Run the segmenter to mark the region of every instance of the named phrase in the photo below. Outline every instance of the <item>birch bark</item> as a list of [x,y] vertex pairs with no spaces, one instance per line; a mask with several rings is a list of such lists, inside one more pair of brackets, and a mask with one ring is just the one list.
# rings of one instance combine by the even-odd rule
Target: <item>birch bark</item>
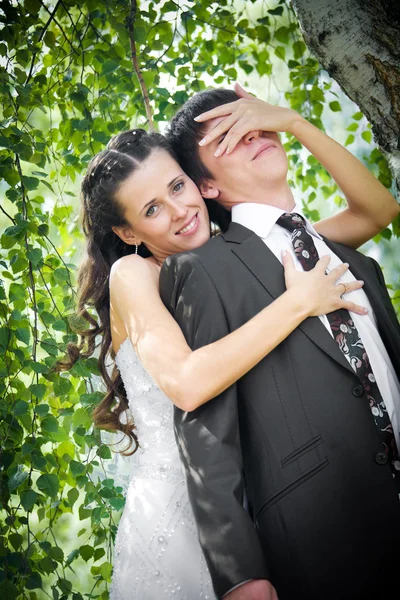
[[370,121],[376,142],[388,160],[395,181],[400,192],[400,2],[396,0],[292,0],[306,43],[324,68],[338,83],[343,90],[360,108]]

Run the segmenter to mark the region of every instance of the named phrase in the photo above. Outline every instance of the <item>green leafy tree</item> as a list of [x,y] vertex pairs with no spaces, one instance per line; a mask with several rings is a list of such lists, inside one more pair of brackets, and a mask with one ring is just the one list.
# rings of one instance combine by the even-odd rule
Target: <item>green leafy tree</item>
[[[342,108],[348,106],[346,145],[357,149],[386,186],[391,187],[391,173],[384,158],[373,144],[370,126],[361,112],[346,100],[306,47],[290,5],[284,0],[267,2],[191,1],[137,2],[125,0],[3,0],[0,9],[0,92],[1,96],[0,137],[1,248],[0,323],[0,489],[1,503],[0,598],[108,598],[112,567],[112,545],[124,501],[121,487],[101,474],[112,453],[91,425],[91,411],[102,396],[93,383],[98,372],[96,358],[80,359],[68,373],[58,374],[53,369],[56,359],[62,356],[69,341],[77,341],[75,330],[79,323],[74,315],[76,265],[80,259],[82,241],[78,221],[79,181],[91,157],[103,148],[113,134],[134,126],[162,128],[189,95],[210,85],[230,85],[238,78],[260,92],[263,98],[289,105],[322,129],[322,118],[334,125],[343,120]],[[300,191],[308,215],[314,220],[344,203],[334,183],[313,157],[307,155],[296,140],[287,137],[284,142],[290,158],[292,181]],[[390,227],[374,240],[380,249],[393,234]]]

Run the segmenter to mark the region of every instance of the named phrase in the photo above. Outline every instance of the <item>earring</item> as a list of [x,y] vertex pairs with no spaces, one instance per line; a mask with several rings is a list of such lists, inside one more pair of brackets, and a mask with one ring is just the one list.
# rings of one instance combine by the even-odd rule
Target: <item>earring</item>
[[138,244],[135,244],[135,253],[137,256],[138,252]]

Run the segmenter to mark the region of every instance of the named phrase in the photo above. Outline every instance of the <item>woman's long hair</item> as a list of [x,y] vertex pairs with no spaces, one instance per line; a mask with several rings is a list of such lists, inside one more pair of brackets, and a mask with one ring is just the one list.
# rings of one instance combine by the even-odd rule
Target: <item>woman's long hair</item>
[[[123,256],[133,253],[134,247],[125,243],[113,232],[112,228],[127,225],[122,207],[116,200],[116,193],[121,185],[154,150],[159,149],[165,150],[175,159],[175,155],[165,138],[158,133],[149,133],[141,129],[134,129],[117,135],[111,139],[106,149],[94,157],[91,161],[81,187],[82,211],[82,226],[86,241],[86,255],[79,269],[77,309],[78,322],[85,323],[84,327],[74,328],[81,338],[78,344],[70,343],[67,348],[67,356],[56,363],[56,370],[61,371],[70,369],[80,357],[85,358],[92,356],[96,347],[96,338],[100,336],[100,352],[98,360],[99,368],[107,389],[106,395],[92,413],[95,426],[106,429],[123,432],[130,439],[125,454],[135,445],[130,455],[138,449],[138,439],[134,431],[134,421],[127,419],[121,421],[120,416],[128,409],[128,401],[122,379],[114,363],[111,374],[107,371],[106,362],[108,355],[114,360],[115,356],[111,342],[109,276],[113,263]],[[142,244],[137,252],[145,258],[152,255]],[[89,311],[94,308],[95,315]]]

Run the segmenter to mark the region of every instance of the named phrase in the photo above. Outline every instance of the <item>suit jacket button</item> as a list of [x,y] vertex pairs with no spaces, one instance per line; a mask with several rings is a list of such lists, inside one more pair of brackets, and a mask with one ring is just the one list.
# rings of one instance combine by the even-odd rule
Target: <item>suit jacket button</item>
[[363,386],[361,385],[355,385],[352,390],[353,395],[359,397],[363,395],[364,391]]
[[375,460],[377,464],[382,465],[386,464],[388,461],[388,457],[384,451],[378,451],[375,455]]

